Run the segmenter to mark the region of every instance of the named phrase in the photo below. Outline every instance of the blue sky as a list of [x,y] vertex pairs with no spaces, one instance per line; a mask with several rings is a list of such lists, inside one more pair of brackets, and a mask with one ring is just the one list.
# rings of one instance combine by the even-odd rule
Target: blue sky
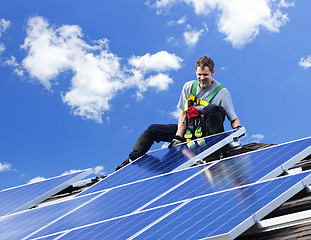
[[[109,0],[105,1],[58,0],[48,1],[31,0],[27,1],[1,0],[0,7],[0,189],[6,188],[45,178],[53,177],[72,170],[93,168],[96,175],[113,172],[116,165],[126,159],[137,138],[151,123],[177,123],[176,107],[183,84],[189,80],[195,79],[194,63],[200,56],[207,55],[213,58],[216,70],[214,78],[226,86],[231,93],[237,115],[248,134],[241,140],[244,144],[251,142],[280,143],[310,136],[311,130],[309,105],[311,85],[311,38],[310,17],[311,2],[307,0],[252,0],[174,0],[142,1]],[[160,148],[162,144],[156,144],[153,149]],[[226,121],[226,130],[231,129]]]

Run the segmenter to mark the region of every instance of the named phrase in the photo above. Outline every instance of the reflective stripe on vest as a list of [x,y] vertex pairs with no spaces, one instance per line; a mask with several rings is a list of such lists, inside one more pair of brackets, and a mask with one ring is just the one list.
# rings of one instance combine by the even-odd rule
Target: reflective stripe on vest
[[205,106],[209,105],[209,103],[213,98],[224,86],[221,84],[215,88],[213,92],[210,94],[209,95],[205,101],[200,99],[197,99],[196,97],[196,93],[198,85],[198,80],[195,80],[192,86],[192,89],[191,94],[187,101],[186,102],[184,107],[184,111],[187,111],[190,106],[188,105],[189,101],[189,100],[194,102],[192,103],[196,103],[196,105],[201,105]]

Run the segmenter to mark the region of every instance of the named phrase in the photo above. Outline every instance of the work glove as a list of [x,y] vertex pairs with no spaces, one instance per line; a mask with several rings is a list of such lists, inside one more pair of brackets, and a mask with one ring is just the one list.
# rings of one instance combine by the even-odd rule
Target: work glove
[[180,136],[176,135],[171,142],[168,147],[169,148],[170,148],[178,144],[182,143],[182,138]]

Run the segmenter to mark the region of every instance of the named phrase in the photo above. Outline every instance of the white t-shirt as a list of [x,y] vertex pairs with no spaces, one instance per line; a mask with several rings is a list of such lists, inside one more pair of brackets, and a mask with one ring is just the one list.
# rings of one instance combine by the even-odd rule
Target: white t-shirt
[[[223,108],[227,117],[230,122],[236,119],[237,118],[233,105],[230,93],[226,88],[222,88],[214,97],[210,102],[210,104],[213,104],[219,106]],[[192,87],[193,83],[196,80],[191,80],[193,81],[186,82],[183,87],[177,107],[184,111],[184,107],[186,102],[190,96],[192,91]],[[220,85],[219,81],[214,80],[213,84],[207,89],[203,89],[199,87],[199,83],[198,85],[196,95],[197,98],[202,100],[206,100],[209,95],[213,92],[216,87]]]

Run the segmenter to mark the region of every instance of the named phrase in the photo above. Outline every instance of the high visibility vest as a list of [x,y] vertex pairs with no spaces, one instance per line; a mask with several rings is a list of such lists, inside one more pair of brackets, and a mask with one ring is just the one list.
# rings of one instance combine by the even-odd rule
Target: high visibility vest
[[[197,99],[196,96],[197,88],[199,83],[198,80],[195,80],[192,86],[192,89],[191,94],[187,101],[186,102],[184,107],[184,111],[187,111],[189,107],[194,105],[194,103],[197,105],[209,106],[210,102],[221,89],[225,87],[222,85],[217,86],[214,90],[207,98],[205,101],[200,99]],[[194,134],[196,138],[202,137],[202,124],[201,124],[195,129]],[[190,129],[186,129],[185,137],[187,141],[191,141],[193,135]]]
[[[187,111],[189,107],[193,105],[194,104],[192,103],[196,103],[196,105],[201,105],[206,106],[210,104],[210,102],[214,97],[224,86],[221,84],[215,88],[213,92],[210,94],[209,95],[206,100],[203,100],[196,98],[196,93],[199,82],[198,80],[195,80],[192,86],[192,89],[191,94],[187,101],[186,102],[184,107],[184,111]],[[192,105],[190,105],[191,103]]]

